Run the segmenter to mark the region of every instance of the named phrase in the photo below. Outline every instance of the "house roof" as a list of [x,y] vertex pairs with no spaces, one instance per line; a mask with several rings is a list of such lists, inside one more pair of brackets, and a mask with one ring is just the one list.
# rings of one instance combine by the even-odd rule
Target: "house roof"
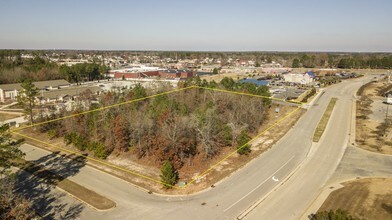
[[[71,84],[67,81],[62,79],[61,80],[57,80],[43,81],[33,82],[34,85],[39,89],[44,89],[50,87],[55,87],[68,85]],[[15,84],[4,84],[0,85],[0,89],[4,90],[5,91],[20,90],[22,89],[21,84],[22,83],[19,83]]]

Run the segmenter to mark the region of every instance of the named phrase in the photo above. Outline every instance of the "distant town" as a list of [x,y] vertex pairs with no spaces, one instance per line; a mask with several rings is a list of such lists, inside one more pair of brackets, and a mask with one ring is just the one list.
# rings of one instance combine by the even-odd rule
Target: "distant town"
[[[79,94],[87,90],[97,94],[101,91],[108,91],[123,88],[130,87],[139,83],[148,87],[153,87],[159,84],[164,83],[175,88],[181,82],[194,77],[198,77],[203,80],[218,82],[225,77],[229,77],[238,81],[269,86],[271,93],[280,98],[289,99],[297,99],[306,88],[327,86],[345,79],[360,77],[361,73],[352,69],[361,65],[377,65],[381,68],[392,65],[390,57],[380,54],[365,54],[359,57],[348,54],[326,54],[322,53],[306,54],[267,53],[247,52],[152,52],[124,52],[116,51],[112,52],[74,51],[1,51],[0,56],[2,61],[0,71],[4,73],[0,77],[0,102],[15,101],[20,87],[18,83],[29,75],[24,75],[25,70],[32,66],[36,69],[37,75],[44,74],[41,78],[34,77],[38,86],[42,91],[40,95],[41,102],[63,102],[74,99]],[[77,73],[72,73],[71,68],[79,68],[89,64],[96,64],[100,66],[95,75],[83,75],[79,69]],[[345,66],[347,62],[357,66]],[[57,81],[45,81],[45,79],[54,79]]]

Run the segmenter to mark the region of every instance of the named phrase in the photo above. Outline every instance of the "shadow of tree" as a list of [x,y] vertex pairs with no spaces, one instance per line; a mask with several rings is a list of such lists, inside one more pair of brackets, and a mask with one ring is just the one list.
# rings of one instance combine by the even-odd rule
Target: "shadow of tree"
[[71,198],[66,196],[68,194],[54,190],[57,183],[69,177],[77,174],[82,167],[86,165],[86,158],[81,156],[76,156],[72,155],[66,156],[61,155],[57,152],[54,152],[35,161],[29,162],[16,174],[15,191],[31,201],[33,203],[33,207],[43,219],[74,219],[78,217],[84,208],[85,206]]
[[64,179],[77,174],[81,168],[86,165],[86,156],[77,156],[73,154],[67,155],[62,155],[58,152],[54,152],[47,155],[33,162],[33,165],[44,166],[47,171],[52,174],[48,174],[52,178],[60,181]]

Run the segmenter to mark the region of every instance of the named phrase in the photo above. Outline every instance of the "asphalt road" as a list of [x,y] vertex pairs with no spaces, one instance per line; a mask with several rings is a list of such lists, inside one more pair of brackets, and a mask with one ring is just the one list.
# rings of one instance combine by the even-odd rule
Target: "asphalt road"
[[366,177],[388,177],[392,178],[392,155],[386,155],[378,153],[368,151],[354,146],[348,146],[345,152],[342,160],[339,165],[334,174],[328,182],[332,184],[338,183],[352,179]]
[[[117,208],[104,212],[99,212],[87,207],[82,210],[79,217],[83,219],[218,219],[235,219],[251,206],[257,204],[261,198],[266,198],[252,210],[245,218],[250,219],[298,219],[317,196],[318,192],[324,185],[336,168],[343,154],[348,139],[353,93],[361,86],[364,78],[355,80],[346,81],[326,89],[324,94],[315,102],[293,128],[271,149],[252,161],[246,166],[212,188],[204,192],[188,196],[161,196],[147,193],[117,178],[87,166],[82,167],[68,178],[111,199],[117,203]],[[339,98],[326,131],[318,145],[312,145],[311,140],[315,129],[331,97]],[[26,153],[26,160],[36,160],[50,153],[29,145],[24,145],[23,149]],[[288,180],[283,180],[290,176]]]

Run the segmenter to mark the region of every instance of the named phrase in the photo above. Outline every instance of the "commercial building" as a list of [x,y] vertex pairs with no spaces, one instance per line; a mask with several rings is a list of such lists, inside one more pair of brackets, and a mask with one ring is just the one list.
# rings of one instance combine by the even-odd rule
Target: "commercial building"
[[[4,84],[0,85],[0,102],[4,102],[7,100],[16,100],[18,94],[22,89],[21,85],[22,84],[19,83],[15,84]],[[33,82],[33,83],[38,89],[42,91],[46,90],[46,91],[50,90],[54,90],[63,88],[71,86],[70,85],[70,83],[65,80],[52,80],[50,81],[45,81]]]
[[282,74],[283,77],[286,82],[295,83],[304,85],[308,85],[313,83],[315,79],[315,75],[314,72],[308,72],[304,73],[286,73]]

